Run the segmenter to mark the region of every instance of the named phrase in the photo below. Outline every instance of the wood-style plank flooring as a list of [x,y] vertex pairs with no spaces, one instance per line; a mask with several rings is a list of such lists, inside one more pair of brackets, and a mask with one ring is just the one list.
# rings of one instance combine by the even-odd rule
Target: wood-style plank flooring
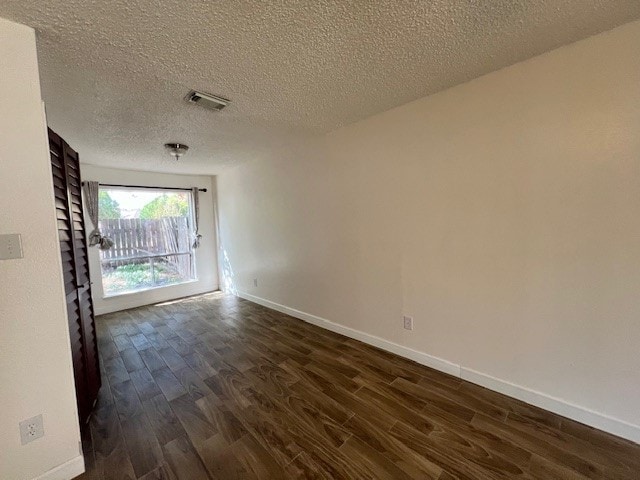
[[87,469],[81,480],[134,479],[301,479],[314,478],[367,479],[623,479],[640,479],[640,446],[593,429],[260,306],[232,296],[216,293],[156,306],[150,306],[102,316],[97,319],[103,384],[93,417],[82,436]]

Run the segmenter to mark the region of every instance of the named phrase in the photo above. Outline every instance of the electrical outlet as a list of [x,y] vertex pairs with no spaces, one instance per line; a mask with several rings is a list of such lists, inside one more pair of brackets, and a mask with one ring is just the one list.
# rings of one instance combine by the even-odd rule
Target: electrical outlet
[[253,280],[254,287],[258,287],[258,280],[259,279],[255,278]]
[[409,330],[413,330],[413,317],[405,316],[403,316],[404,328],[404,329]]
[[29,419],[23,421],[19,423],[20,432],[22,445],[24,445],[43,436],[44,436],[43,419],[42,414],[36,416]]

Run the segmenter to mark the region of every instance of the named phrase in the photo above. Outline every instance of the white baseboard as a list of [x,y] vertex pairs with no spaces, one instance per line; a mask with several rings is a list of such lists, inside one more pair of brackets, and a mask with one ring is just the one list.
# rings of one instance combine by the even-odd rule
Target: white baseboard
[[85,472],[85,468],[84,459],[82,455],[76,457],[54,468],[35,478],[34,480],[70,480],[80,475]]
[[364,332],[347,327],[323,318],[298,310],[243,292],[235,292],[239,297],[300,319],[312,324],[357,340],[409,359],[431,368],[457,377],[557,414],[640,444],[640,426],[629,423],[563,400],[462,366],[454,363],[401,345]]
[[245,299],[303,320],[307,322],[354,339],[355,339],[409,359],[421,364],[455,376],[460,377],[460,366],[439,358],[412,349],[367,333],[353,329],[317,316],[282,305],[242,292],[237,292],[238,296]]
[[461,371],[461,378],[470,382],[557,414],[640,444],[640,427],[555,397],[524,387],[494,377],[462,366]]

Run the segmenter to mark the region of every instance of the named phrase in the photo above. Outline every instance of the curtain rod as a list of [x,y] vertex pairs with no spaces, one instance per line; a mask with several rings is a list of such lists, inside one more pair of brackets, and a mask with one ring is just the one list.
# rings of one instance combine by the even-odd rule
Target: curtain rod
[[[188,191],[193,190],[189,188],[171,187],[163,187],[149,186],[133,185],[111,184],[99,183],[100,186],[111,187],[135,188],[142,189],[156,189],[167,190]],[[207,188],[199,188],[198,191],[203,192],[207,192]],[[82,181],[82,185],[86,184]]]

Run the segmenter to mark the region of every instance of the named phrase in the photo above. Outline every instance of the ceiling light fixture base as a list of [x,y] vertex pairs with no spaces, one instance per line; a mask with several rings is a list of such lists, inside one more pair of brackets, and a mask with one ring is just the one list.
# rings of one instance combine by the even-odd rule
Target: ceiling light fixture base
[[186,154],[189,149],[187,145],[179,143],[167,143],[163,145],[167,151],[176,161],[180,159],[184,154]]

